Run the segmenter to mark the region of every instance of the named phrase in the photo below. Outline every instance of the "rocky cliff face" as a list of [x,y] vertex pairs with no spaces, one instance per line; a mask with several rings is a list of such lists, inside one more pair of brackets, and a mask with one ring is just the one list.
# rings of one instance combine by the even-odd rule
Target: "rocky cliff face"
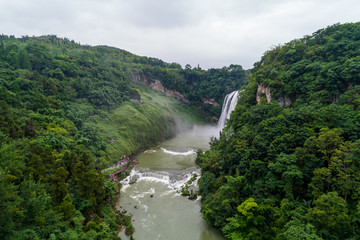
[[[268,87],[262,84],[258,84],[257,94],[256,95],[256,100],[259,104],[261,97],[266,97],[267,102],[271,102],[271,98],[272,99],[270,87]],[[277,99],[277,104],[278,104],[283,107],[290,105],[292,103],[291,101],[288,97],[284,96],[281,97]]]
[[204,104],[209,104],[216,107],[219,106],[219,103],[216,102],[214,98],[206,99],[208,98],[201,98],[201,100],[202,100]]
[[145,84],[154,90],[165,93],[166,91],[166,89],[159,80],[155,80],[152,82],[146,81]]
[[287,106],[291,104],[291,100],[289,98],[285,97],[281,97],[277,99],[277,103],[281,106],[283,107]]
[[152,81],[146,76],[142,74],[134,74],[133,77],[134,80],[139,81],[143,81],[146,85],[154,90],[161,92],[163,92],[166,96],[175,98],[188,104],[190,103],[190,101],[184,97],[181,93],[175,90],[168,89],[163,86],[161,82],[161,81],[156,79]]
[[262,97],[266,97],[267,102],[271,102],[271,96],[270,87],[268,87],[262,84],[258,84],[257,94],[256,95],[256,99],[257,103],[259,103],[261,98]]

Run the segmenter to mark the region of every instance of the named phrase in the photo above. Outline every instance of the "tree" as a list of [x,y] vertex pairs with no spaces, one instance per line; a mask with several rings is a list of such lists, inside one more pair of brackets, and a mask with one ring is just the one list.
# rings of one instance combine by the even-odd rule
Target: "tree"
[[30,62],[28,53],[23,49],[22,51],[21,49],[18,55],[19,67],[23,69],[26,69],[31,70],[31,64]]
[[226,237],[232,240],[237,240],[244,239],[242,240],[259,239],[272,239],[276,232],[275,221],[276,217],[276,210],[270,206],[262,203],[259,206],[253,198],[249,198],[236,208],[239,213],[237,216],[227,219],[228,223],[222,229],[222,230]]
[[67,194],[64,198],[60,205],[57,207],[56,208],[57,211],[63,214],[63,219],[67,221],[72,221],[72,219],[76,212],[76,209],[69,194]]
[[4,170],[0,167],[0,239],[7,239],[10,234],[17,228],[17,226],[22,219],[24,213],[20,206],[21,200],[18,196],[18,191],[16,186],[12,182],[7,182]]
[[269,170],[272,172],[267,175],[271,178],[271,173],[276,176],[278,181],[272,181],[278,186],[274,186],[270,188],[277,188],[282,187],[286,194],[286,197],[292,199],[294,196],[294,189],[297,185],[301,185],[302,183],[303,174],[300,170],[296,165],[297,157],[293,154],[289,155],[282,153],[277,156],[274,162],[270,162],[268,165]]
[[318,144],[320,152],[324,155],[323,159],[329,164],[332,156],[339,147],[343,140],[341,136],[341,134],[344,132],[340,129],[335,129],[337,128],[331,129],[325,128],[320,130],[320,133],[317,140],[318,140]]
[[129,236],[133,234],[135,230],[132,224],[131,223],[126,227],[125,232],[127,236]]
[[332,179],[331,170],[329,169],[324,167],[322,168],[318,168],[314,170],[314,175],[311,180],[311,182],[309,185],[309,187],[312,191],[312,195],[316,198],[325,193],[329,191],[331,186],[331,177]]
[[313,225],[309,224],[305,224],[298,220],[292,220],[285,225],[286,230],[282,233],[278,234],[275,239],[278,240],[286,240],[290,239],[295,240],[322,240],[322,238],[318,236],[315,229]]
[[340,239],[344,239],[349,236],[351,232],[350,220],[346,203],[344,199],[338,196],[337,192],[331,192],[322,195],[317,199],[315,201],[315,207],[309,210],[307,215],[311,223],[313,223],[316,228],[320,232],[321,236],[327,239],[331,238],[331,236],[336,236]]
[[4,101],[0,101],[0,130],[4,133],[9,137],[13,138],[17,138],[21,137],[23,133],[20,128],[18,124],[14,121],[12,114],[8,106]]
[[68,191],[66,181],[69,174],[65,169],[64,167],[60,167],[56,169],[55,173],[51,175],[52,187],[54,193],[53,194],[55,197],[55,201],[59,203],[68,195]]

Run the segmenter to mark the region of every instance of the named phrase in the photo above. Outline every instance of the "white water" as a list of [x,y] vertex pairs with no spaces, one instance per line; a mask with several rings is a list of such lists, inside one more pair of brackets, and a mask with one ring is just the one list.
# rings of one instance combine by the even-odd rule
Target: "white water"
[[177,152],[165,149],[166,148],[160,148],[164,151],[163,152],[173,155],[178,155],[187,156],[193,154],[195,154],[195,151],[192,149],[188,151],[184,152]]
[[122,181],[122,184],[126,184],[127,182],[144,180],[153,181],[159,181],[169,185],[170,182],[169,173],[165,172],[143,172],[133,169],[128,177]]
[[235,108],[238,100],[239,92],[237,91],[235,91],[231,93],[226,95],[222,108],[221,116],[220,117],[218,123],[218,127],[220,130],[223,129],[226,123],[226,120],[230,118],[231,111],[232,112]]
[[[195,127],[189,131],[178,135],[174,138],[168,141],[164,142],[158,147],[147,151],[137,156],[139,163],[131,172],[130,176],[122,181],[123,186],[121,190],[120,211],[126,210],[128,214],[132,215],[132,223],[135,228],[134,239],[161,240],[180,240],[184,239],[199,240],[223,240],[221,233],[208,225],[202,217],[200,211],[201,205],[200,198],[194,201],[187,199],[187,197],[181,196],[181,189],[186,184],[195,191],[197,190],[197,181],[200,176],[200,169],[195,166],[196,150],[200,149],[204,151],[210,148],[208,144],[210,136],[214,136],[218,137],[219,133],[217,127],[207,126]],[[124,240],[129,239],[123,232],[119,235]],[[192,183],[188,182],[196,174],[197,177]]]
[[121,181],[123,187],[122,191],[125,191],[129,184],[129,183],[133,181],[135,183],[142,181],[154,182],[158,182],[166,184],[169,188],[180,192],[182,186],[183,186],[196,174],[197,178],[189,186],[197,187],[197,181],[200,177],[200,169],[194,167],[189,169],[181,170],[175,170],[166,172],[162,171],[152,171],[148,169],[136,169],[138,168],[133,169],[128,177]]

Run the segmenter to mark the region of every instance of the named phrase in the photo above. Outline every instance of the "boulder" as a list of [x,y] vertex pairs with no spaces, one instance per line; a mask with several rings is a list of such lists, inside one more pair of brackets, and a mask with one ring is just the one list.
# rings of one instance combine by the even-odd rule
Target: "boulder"
[[195,193],[193,193],[189,195],[188,199],[191,200],[196,200],[197,198],[197,194]]

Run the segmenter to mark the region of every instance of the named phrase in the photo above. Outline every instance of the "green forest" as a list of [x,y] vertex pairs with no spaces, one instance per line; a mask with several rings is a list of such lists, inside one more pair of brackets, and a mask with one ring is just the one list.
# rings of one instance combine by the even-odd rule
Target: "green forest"
[[[188,65],[184,67],[176,63],[168,63],[156,58],[138,56],[124,50],[106,46],[89,46],[52,35],[37,37],[0,35],[0,239],[118,239],[116,231],[130,219],[118,215],[114,209],[119,187],[100,171],[119,160],[123,156],[131,156],[174,136],[179,121],[204,123],[219,115],[224,96],[232,91],[241,89],[238,104],[220,137],[210,139],[210,150],[197,153],[196,163],[202,168],[199,183],[203,217],[231,240],[256,239],[296,240],[341,239],[354,240],[360,237],[360,22],[328,26],[312,34],[275,47],[266,52],[249,72],[238,65],[206,70]],[[164,87],[181,93],[188,101],[184,103],[149,88],[141,79],[153,82],[159,80]],[[220,105],[206,104],[203,99],[212,99]]]
[[[173,136],[175,132],[177,118],[194,122],[203,122],[220,113],[220,107],[204,104],[201,98],[213,98],[221,105],[223,97],[229,92],[238,89],[247,82],[247,73],[241,66],[233,65],[219,69],[204,70],[187,66],[183,69],[179,64],[173,63],[169,64],[155,58],[141,57],[120,49],[104,46],[92,47],[54,36],[27,37],[16,38],[12,36],[0,35],[0,239],[117,239],[117,229],[129,219],[123,219],[116,214],[113,208],[117,199],[118,186],[99,171],[118,161],[123,156],[130,156]],[[159,80],[167,88],[181,92],[189,101],[188,105],[147,88],[144,83],[135,79],[136,75],[141,75],[152,81]]]
[[[199,152],[196,161],[202,167],[202,176],[199,182],[200,191],[202,195],[202,214],[207,221],[221,230],[227,239],[235,240],[246,239],[306,240],[325,239],[360,239],[360,233],[360,100],[360,23],[338,24],[319,30],[311,35],[275,47],[264,53],[260,61],[255,63],[250,75],[249,83],[242,92],[238,104],[220,137],[211,139],[211,149],[205,153]],[[263,91],[265,87],[269,93]]]

